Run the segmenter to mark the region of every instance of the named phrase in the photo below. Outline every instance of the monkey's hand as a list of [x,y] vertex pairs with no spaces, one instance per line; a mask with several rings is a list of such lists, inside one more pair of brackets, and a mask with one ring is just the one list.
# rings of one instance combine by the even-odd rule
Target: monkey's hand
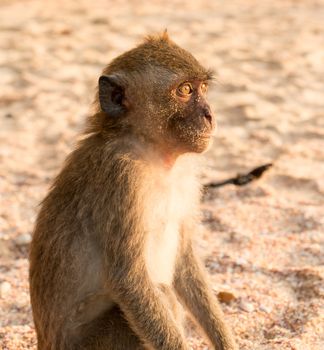
[[135,269],[134,265],[122,276],[119,275],[117,280],[112,284],[115,288],[116,300],[134,332],[143,340],[147,348],[158,350],[188,350],[183,337],[174,320],[171,314],[163,302],[160,297],[160,293],[156,286],[152,283],[144,269]]

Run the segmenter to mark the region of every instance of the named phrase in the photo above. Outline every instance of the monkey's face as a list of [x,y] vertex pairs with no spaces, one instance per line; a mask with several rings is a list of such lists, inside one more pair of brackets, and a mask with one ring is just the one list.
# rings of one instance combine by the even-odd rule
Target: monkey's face
[[206,99],[208,85],[206,81],[193,80],[183,82],[173,88],[171,93],[172,99],[170,103],[172,110],[169,116],[167,129],[168,133],[167,138],[170,145],[174,147],[176,151],[180,153],[191,152],[195,152],[200,153],[206,150],[211,144],[213,135],[215,131],[216,123],[215,117]]
[[[215,117],[206,99],[206,95],[208,87],[207,80],[201,80],[197,79],[173,82],[175,77],[168,71],[159,70],[155,67],[154,72],[147,71],[146,77],[133,75],[131,82],[124,82],[116,75],[102,76],[99,81],[99,96],[102,109],[114,120],[116,124],[123,125],[123,129],[134,132],[138,138],[162,147],[162,151],[173,157],[188,152],[200,153],[206,150],[211,144],[216,125]],[[140,97],[138,91],[142,91]]]

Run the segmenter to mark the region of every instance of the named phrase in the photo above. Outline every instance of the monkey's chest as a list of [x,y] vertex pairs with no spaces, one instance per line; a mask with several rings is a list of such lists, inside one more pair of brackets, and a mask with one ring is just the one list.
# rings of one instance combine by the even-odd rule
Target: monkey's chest
[[173,281],[177,255],[181,245],[180,233],[181,227],[184,221],[191,216],[195,207],[195,201],[197,189],[195,178],[189,174],[185,175],[175,167],[171,173],[162,175],[156,177],[156,181],[151,184],[148,191],[145,196],[144,202],[146,203],[144,216],[144,220],[146,235],[145,258],[147,270],[153,282],[171,285]]
[[169,189],[169,192],[165,191],[159,191],[154,194],[148,202],[146,222],[146,245],[145,250],[146,266],[149,274],[153,282],[166,284],[170,285],[172,282],[175,268],[176,258],[180,242],[179,235],[180,226],[184,216],[183,205],[181,198],[177,192]]
[[179,222],[176,220],[170,220],[168,223],[162,220],[158,220],[155,227],[152,225],[147,235],[146,244],[146,264],[147,270],[153,282],[158,283],[162,283],[170,285],[172,284],[173,276],[175,268],[176,258],[179,242]]

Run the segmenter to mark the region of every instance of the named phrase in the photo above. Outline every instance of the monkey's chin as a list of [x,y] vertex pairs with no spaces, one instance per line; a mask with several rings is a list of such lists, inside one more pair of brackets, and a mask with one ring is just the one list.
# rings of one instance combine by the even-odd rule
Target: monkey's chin
[[206,137],[203,137],[199,139],[199,141],[192,145],[191,146],[189,150],[187,150],[187,152],[194,153],[203,153],[209,150],[211,147],[213,143],[213,138],[210,136]]
[[207,143],[202,146],[197,152],[198,153],[204,153],[208,151],[211,147],[213,143],[214,142],[210,139]]

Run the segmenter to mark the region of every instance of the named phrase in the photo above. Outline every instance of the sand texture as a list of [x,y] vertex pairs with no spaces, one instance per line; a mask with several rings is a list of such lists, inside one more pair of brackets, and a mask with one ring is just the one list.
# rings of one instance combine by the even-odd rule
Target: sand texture
[[[203,183],[221,180],[269,162],[275,164],[261,179],[243,187],[228,186],[208,191],[202,204],[203,224],[197,247],[209,272],[215,293],[221,292],[223,310],[242,350],[324,350],[324,229],[324,1],[306,0],[238,0],[166,1],[78,0],[0,0],[0,350],[36,349],[28,289],[28,249],[38,206],[82,129],[93,98],[97,79],[103,67],[114,57],[138,43],[143,35],[167,28],[172,38],[195,55],[203,64],[215,70],[217,80],[209,95],[218,116],[219,129],[213,147],[205,156],[207,166],[203,173]],[[192,330],[188,339],[193,349],[209,349],[202,338]]]

